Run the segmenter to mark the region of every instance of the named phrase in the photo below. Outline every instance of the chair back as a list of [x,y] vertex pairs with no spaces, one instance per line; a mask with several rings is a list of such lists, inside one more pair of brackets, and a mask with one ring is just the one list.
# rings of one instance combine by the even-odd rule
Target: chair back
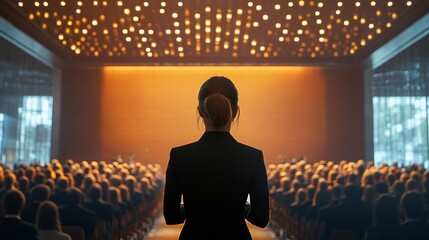
[[62,226],[62,231],[67,234],[73,239],[71,240],[85,240],[85,234],[84,229],[78,226]]
[[105,221],[101,219],[97,219],[97,224],[95,234],[95,239],[98,240],[104,240],[109,239],[109,234],[107,229],[107,225]]
[[329,240],[360,240],[359,233],[357,230],[351,229],[353,230],[336,229],[332,229],[329,236]]

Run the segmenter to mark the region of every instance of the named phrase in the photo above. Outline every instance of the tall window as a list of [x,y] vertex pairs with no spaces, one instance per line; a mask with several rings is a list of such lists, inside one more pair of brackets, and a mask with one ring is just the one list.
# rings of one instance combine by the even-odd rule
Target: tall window
[[26,164],[33,163],[47,163],[50,159],[51,132],[52,126],[52,106],[53,100],[52,96],[24,96],[22,107],[20,107],[18,111],[19,115],[18,128],[18,136],[16,149],[19,149],[18,159]]
[[[3,134],[4,118],[4,114],[0,113],[0,146],[2,146],[3,138]],[[4,154],[0,154],[0,159],[0,163],[4,164],[5,162],[5,156]],[[1,147],[0,149],[0,153],[1,153]]]
[[392,59],[378,68],[374,70],[372,86],[373,98],[374,153],[374,160],[377,165],[383,163],[391,164],[395,162],[401,165],[420,164],[429,168],[429,69],[427,60],[429,56],[427,48],[429,45],[429,36],[427,36]]
[[0,38],[0,148],[1,164],[11,167],[18,164],[45,163],[50,160],[52,119],[53,111],[53,70],[3,39]]
[[429,158],[428,151],[428,110],[427,97],[373,97],[374,117],[374,145],[376,146],[374,154],[376,163],[390,163],[396,162],[408,165],[413,163],[426,164]]

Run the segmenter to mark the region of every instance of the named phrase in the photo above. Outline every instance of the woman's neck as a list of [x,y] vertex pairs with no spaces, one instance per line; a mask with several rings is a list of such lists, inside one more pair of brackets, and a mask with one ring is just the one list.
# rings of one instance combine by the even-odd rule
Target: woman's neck
[[230,132],[230,126],[231,126],[230,124],[226,124],[226,125],[220,128],[214,127],[213,125],[207,124],[205,125],[205,129],[206,133],[208,131],[217,131]]

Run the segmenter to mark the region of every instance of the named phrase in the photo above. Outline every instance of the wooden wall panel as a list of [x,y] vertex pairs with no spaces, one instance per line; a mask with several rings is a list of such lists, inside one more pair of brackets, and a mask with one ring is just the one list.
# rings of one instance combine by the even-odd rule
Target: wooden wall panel
[[100,150],[100,103],[101,95],[100,88],[102,81],[102,77],[100,69],[64,69],[63,74],[61,101],[60,137],[59,152],[58,156],[52,156],[61,160],[73,159],[77,161],[88,160],[99,160],[101,155]]
[[[196,109],[198,90],[202,83],[211,76],[219,74],[226,76],[233,80],[239,90],[240,120],[238,126],[233,126],[232,133],[239,141],[263,149],[267,163],[276,163],[281,155],[289,159],[303,154],[311,161],[323,159],[331,159],[337,161],[341,159],[356,160],[364,156],[363,105],[363,77],[360,69],[334,69],[311,67],[199,66],[173,67],[107,67],[101,70],[97,79],[90,70],[73,70],[74,74],[83,75],[88,74],[92,76],[64,85],[63,92],[75,91],[79,88],[75,85],[87,80],[94,82],[86,85],[94,91],[94,95],[83,94],[84,101],[89,103],[74,109],[83,113],[93,112],[100,115],[91,117],[84,123],[61,121],[67,125],[61,128],[71,128],[75,136],[93,136],[78,144],[69,142],[70,146],[94,145],[94,149],[99,151],[98,159],[108,160],[119,153],[125,157],[133,153],[137,160],[145,163],[158,162],[165,168],[171,147],[198,140],[204,129],[202,122],[198,130]],[[97,158],[87,152],[89,147],[74,150],[80,153],[74,154],[82,159]],[[70,110],[62,109],[64,116],[70,114]],[[67,156],[72,155],[71,149],[67,148]],[[69,141],[82,141],[72,137]],[[64,106],[72,107],[72,103]],[[92,135],[86,131],[93,131]]]

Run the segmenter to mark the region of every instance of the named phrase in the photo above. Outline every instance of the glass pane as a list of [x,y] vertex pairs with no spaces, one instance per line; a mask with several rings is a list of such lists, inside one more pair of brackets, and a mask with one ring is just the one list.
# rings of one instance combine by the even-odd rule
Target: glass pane
[[5,155],[2,151],[2,146],[1,148],[3,141],[3,136],[4,120],[4,114],[2,113],[0,113],[0,162],[1,164],[5,164]]
[[52,110],[53,98],[50,96],[23,96],[23,104],[21,108],[19,108],[19,138],[17,138],[17,145],[16,149],[19,149],[18,159],[18,163],[26,164],[37,163],[43,164],[50,161],[50,147],[52,123]]
[[49,161],[50,155],[53,102],[53,69],[47,66],[0,37],[0,145],[1,163],[12,169],[16,164],[43,163]]
[[373,109],[374,145],[374,161],[377,166],[383,163],[391,164],[395,162],[401,165],[407,165],[416,164],[429,168],[429,131],[429,108],[428,104],[429,86],[429,51],[426,49],[429,44],[429,36],[427,36],[408,48],[378,68],[373,71],[372,81]]
[[417,96],[419,97],[373,97],[374,119],[374,158],[377,165],[384,163],[391,164],[395,162],[407,165],[415,163],[420,164],[424,164],[429,159],[428,152],[428,124],[427,120],[428,116],[427,110],[426,97]]

